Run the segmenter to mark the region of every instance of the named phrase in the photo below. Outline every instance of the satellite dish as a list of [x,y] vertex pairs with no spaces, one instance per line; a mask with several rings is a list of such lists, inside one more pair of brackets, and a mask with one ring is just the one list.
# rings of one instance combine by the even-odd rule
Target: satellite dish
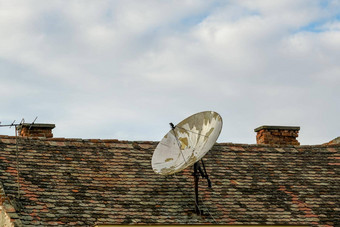
[[[195,209],[197,214],[202,214],[203,212],[199,209],[198,202],[199,204],[198,195],[198,186],[199,176],[207,179],[209,188],[211,188],[211,182],[206,171],[202,158],[212,147],[215,143],[222,129],[222,118],[218,113],[211,111],[207,111],[203,112],[197,113],[183,120],[175,126],[170,122],[171,129],[158,144],[152,156],[152,167],[155,172],[162,175],[169,175],[180,171],[194,164],[194,170],[193,174],[195,182]],[[203,168],[203,170],[198,162],[201,161]]]
[[180,171],[198,162],[212,147],[215,143],[222,129],[222,118],[218,113],[211,111],[205,111],[203,112],[197,113],[183,120],[175,126],[171,123],[172,128],[163,138],[156,147],[152,157],[152,167],[155,172],[162,175],[169,175]]

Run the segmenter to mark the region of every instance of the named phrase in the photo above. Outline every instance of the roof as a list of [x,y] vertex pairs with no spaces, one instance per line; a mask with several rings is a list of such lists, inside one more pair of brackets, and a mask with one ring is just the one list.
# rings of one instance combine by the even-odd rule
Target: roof
[[[190,167],[172,176],[163,176],[154,173],[151,167],[151,158],[157,142],[140,141],[92,140],[53,138],[18,138],[16,147],[16,137],[0,136],[0,173],[2,209],[6,211],[15,225],[31,225],[38,226],[69,225],[92,226],[96,224],[232,224],[283,224],[332,226],[340,224],[340,194],[339,190],[340,176],[340,145],[292,146],[277,146],[222,143],[216,144],[204,158],[206,168],[212,182],[212,189],[208,189],[206,180],[199,179],[199,207],[204,211],[202,216],[196,215],[194,208],[194,181]],[[20,196],[18,196],[18,169],[19,173]]]
[[338,137],[334,139],[327,143],[327,144],[331,145],[332,144],[340,144],[340,137]]

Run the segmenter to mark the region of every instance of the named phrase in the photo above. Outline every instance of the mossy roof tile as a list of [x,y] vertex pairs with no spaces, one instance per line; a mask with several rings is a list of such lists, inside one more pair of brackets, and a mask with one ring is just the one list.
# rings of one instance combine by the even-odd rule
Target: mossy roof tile
[[[199,203],[204,215],[199,216],[194,213],[194,197],[192,172],[189,168],[173,176],[163,176],[155,174],[151,167],[151,156],[158,142],[142,141],[91,140],[56,138],[44,139],[18,138],[18,156],[16,156],[16,137],[0,136],[0,179],[9,201],[15,202],[15,213],[23,225],[79,225],[92,226],[96,224],[135,224],[139,223],[154,224],[280,224],[334,225],[340,224],[340,195],[339,191],[340,179],[340,145],[294,146],[276,146],[223,143],[216,144],[204,159],[213,187],[209,189],[205,180],[201,179],[199,183]],[[19,169],[20,196],[18,197],[17,173]],[[6,195],[1,194],[1,199]]]

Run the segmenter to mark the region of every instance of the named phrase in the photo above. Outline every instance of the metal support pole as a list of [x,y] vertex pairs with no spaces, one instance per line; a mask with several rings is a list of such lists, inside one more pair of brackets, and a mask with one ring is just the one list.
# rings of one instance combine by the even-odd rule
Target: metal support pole
[[199,200],[198,193],[198,188],[199,176],[199,172],[198,167],[199,169],[199,164],[197,161],[194,165],[194,172],[193,176],[194,174],[195,188],[195,210],[197,215],[201,215],[201,212],[198,205]]

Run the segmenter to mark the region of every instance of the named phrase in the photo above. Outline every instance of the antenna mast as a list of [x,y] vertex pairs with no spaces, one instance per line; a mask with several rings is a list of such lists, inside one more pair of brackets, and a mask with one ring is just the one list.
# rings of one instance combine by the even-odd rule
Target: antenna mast
[[[0,127],[7,127],[11,128],[13,125],[15,128],[15,133],[16,151],[16,160],[17,178],[17,198],[20,198],[20,181],[19,183],[20,177],[19,160],[19,156],[18,139],[18,132],[17,127],[24,124],[25,122],[24,118],[23,117],[19,124],[15,124],[15,119],[11,124],[7,125],[2,125],[0,121]],[[30,125],[29,130],[35,122],[38,117],[36,117],[32,123]]]

